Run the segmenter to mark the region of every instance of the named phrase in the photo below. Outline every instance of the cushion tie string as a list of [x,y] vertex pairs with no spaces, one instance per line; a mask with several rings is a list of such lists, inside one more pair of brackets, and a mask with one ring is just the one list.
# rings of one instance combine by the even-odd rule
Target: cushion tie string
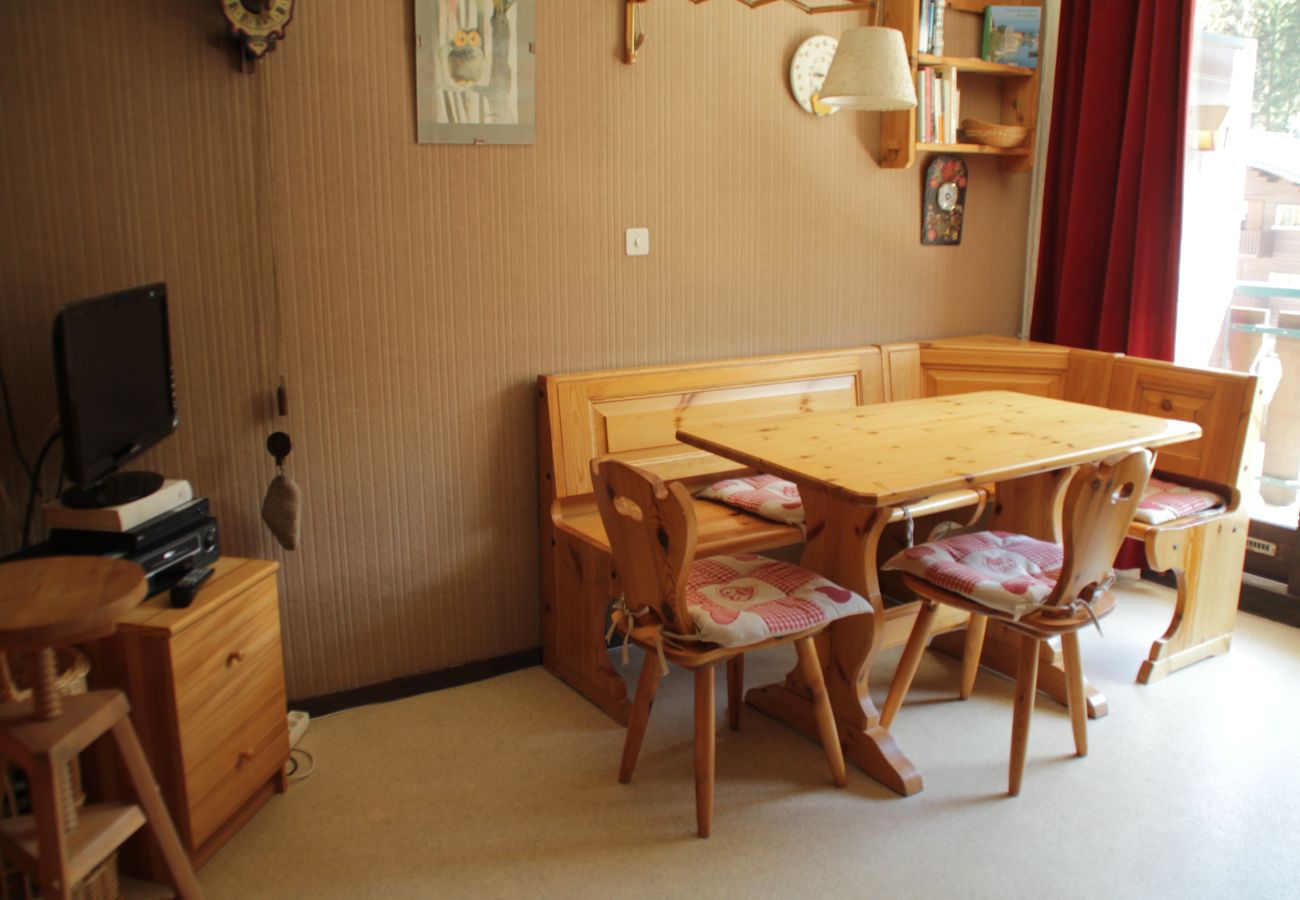
[[[635,618],[647,614],[652,610],[646,605],[639,610],[633,611],[626,604],[625,596],[620,596],[614,600],[613,611],[620,614],[628,619],[628,625],[623,629],[622,656],[622,666],[627,666],[629,662],[629,654],[628,647],[632,628],[635,624]],[[663,647],[664,630],[660,627],[660,638],[656,643],[656,650],[659,658],[661,675],[667,676],[669,672]],[[605,640],[607,644],[618,625],[620,618],[612,617],[610,626],[605,635]]]
[[1089,594],[1089,599],[1085,601],[1082,596],[1074,598],[1070,607],[1071,612],[1077,612],[1081,609],[1087,614],[1100,636],[1104,636],[1099,620],[1094,611],[1093,604],[1103,597],[1115,583],[1116,579],[1113,569],[1103,581],[1097,584]]
[[910,549],[914,547],[914,520],[912,511],[910,506],[904,506],[903,509],[906,525],[906,547]]

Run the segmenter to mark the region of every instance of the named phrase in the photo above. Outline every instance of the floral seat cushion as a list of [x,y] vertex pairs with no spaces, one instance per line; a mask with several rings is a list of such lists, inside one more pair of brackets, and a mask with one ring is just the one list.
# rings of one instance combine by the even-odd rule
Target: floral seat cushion
[[1153,525],[1157,525],[1206,510],[1227,505],[1223,498],[1212,492],[1193,488],[1151,477],[1135,515],[1136,520]]
[[687,575],[686,598],[696,634],[701,640],[727,647],[741,646],[796,632],[849,615],[873,612],[870,603],[859,595],[797,565],[751,554],[737,554],[710,557],[693,561]]
[[990,609],[1008,614],[1017,619],[1041,605],[1055,587],[1063,562],[1063,549],[1059,545],[1008,532],[984,531],[955,536],[905,549],[893,557],[882,567],[886,570],[906,572],[941,588],[961,595]]
[[700,497],[720,502],[780,523],[803,527],[804,521],[804,509],[797,487],[793,482],[770,475],[758,475],[750,477],[727,479],[714,483],[699,493]]

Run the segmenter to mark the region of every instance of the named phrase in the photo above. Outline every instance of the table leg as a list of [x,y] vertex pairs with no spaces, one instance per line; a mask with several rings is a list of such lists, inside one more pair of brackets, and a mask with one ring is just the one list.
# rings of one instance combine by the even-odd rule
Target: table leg
[[[889,515],[889,510],[863,507],[834,499],[823,487],[800,485],[809,530],[801,564],[870,600],[874,615],[852,616],[835,622],[815,640],[845,757],[875,779],[905,797],[923,789],[922,776],[897,745],[889,731],[880,725],[878,712],[869,695],[869,671],[883,636],[883,606],[875,565],[877,547]],[[782,721],[816,741],[818,733],[810,688],[796,666],[782,683],[755,688],[746,694],[746,702],[760,711]]]

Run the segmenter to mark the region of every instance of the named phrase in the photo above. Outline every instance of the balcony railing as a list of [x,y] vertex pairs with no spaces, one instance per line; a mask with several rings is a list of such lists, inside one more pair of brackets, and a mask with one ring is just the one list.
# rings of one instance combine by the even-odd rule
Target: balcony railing
[[1258,500],[1252,499],[1252,516],[1294,526],[1296,522],[1300,479],[1300,286],[1244,281],[1235,285],[1234,296],[1251,304],[1230,307],[1227,352],[1231,368],[1255,373],[1260,377],[1262,398],[1261,426],[1262,459],[1258,468]]

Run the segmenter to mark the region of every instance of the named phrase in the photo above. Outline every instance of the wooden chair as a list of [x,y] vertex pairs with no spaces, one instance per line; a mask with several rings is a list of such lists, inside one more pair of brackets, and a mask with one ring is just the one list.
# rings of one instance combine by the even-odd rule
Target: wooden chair
[[1009,775],[1009,794],[1019,795],[1036,692],[1040,642],[1060,635],[1066,672],[1068,706],[1077,755],[1086,756],[1086,707],[1077,631],[1109,612],[1114,607],[1112,563],[1142,496],[1153,465],[1150,452],[1139,450],[1108,461],[1080,466],[1068,486],[1063,513],[1063,546],[1003,532],[979,532],[919,545],[896,554],[883,568],[903,572],[903,581],[923,602],[891,685],[880,720],[887,729],[901,706],[918,667],[939,603],[970,611],[971,617],[963,663],[961,698],[970,696],[988,617],[999,619],[1020,634],[1021,646],[1018,662]]
[[[0,851],[39,885],[42,898],[70,898],[79,882],[141,826],[147,827],[163,858],[172,883],[182,900],[197,900],[202,893],[129,717],[129,704],[120,690],[102,690],[65,698],[56,692],[54,645],[102,638],[113,632],[117,618],[144,599],[147,586],[143,570],[133,562],[101,557],[50,557],[0,564],[0,650],[36,654],[33,701],[0,703],[0,755],[9,757],[28,774],[34,815],[0,820]],[[110,735],[135,795],[136,802],[106,802],[79,808],[75,802],[71,766],[80,752],[105,735]]]
[[594,494],[611,546],[623,597],[615,604],[614,627],[647,652],[632,705],[619,774],[620,783],[630,782],[661,674],[666,674],[669,661],[695,673],[695,778],[698,835],[706,838],[711,831],[715,750],[714,665],[727,663],[728,715],[731,730],[738,730],[743,686],[743,653],[785,642],[794,642],[802,674],[812,691],[819,734],[836,786],[846,784],[845,764],[813,637],[838,617],[872,612],[869,601],[795,565],[747,553],[696,560],[697,530],[693,500],[680,482],[666,485],[659,477],[606,457],[592,461]]

